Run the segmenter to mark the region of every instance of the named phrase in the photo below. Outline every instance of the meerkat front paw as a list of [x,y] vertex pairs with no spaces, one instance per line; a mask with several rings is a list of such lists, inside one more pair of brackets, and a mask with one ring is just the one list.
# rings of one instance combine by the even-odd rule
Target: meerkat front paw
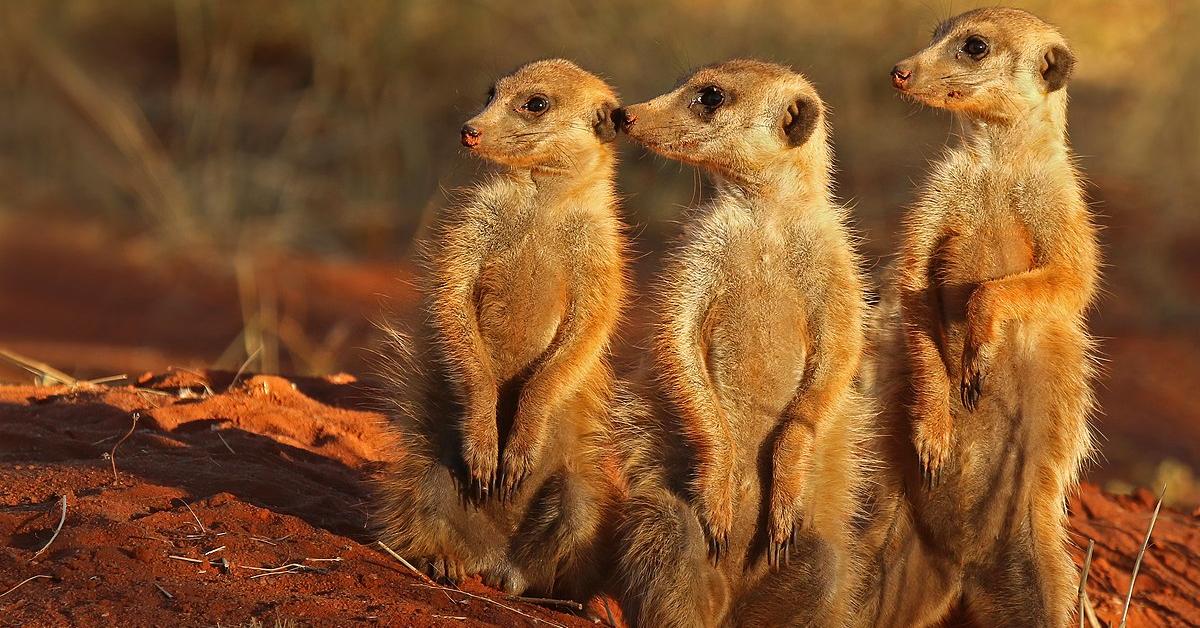
[[983,391],[986,370],[990,360],[991,349],[999,333],[995,302],[997,292],[993,287],[986,284],[977,287],[968,302],[966,334],[961,362],[960,400],[964,408],[971,412],[976,409]]
[[503,454],[498,483],[500,500],[507,502],[512,499],[525,481],[529,478],[537,466],[540,459],[541,444],[524,439],[514,438],[507,443]]
[[982,393],[988,361],[989,345],[976,345],[968,341],[964,346],[961,367],[960,400],[964,408],[971,412],[975,411],[978,406]]
[[444,554],[418,558],[415,562],[417,568],[435,581],[458,585],[467,578],[465,566],[459,559],[449,555]]
[[936,488],[941,482],[949,456],[953,434],[953,424],[948,409],[942,408],[937,413],[921,415],[914,423],[913,438],[921,468],[924,485],[928,489]]
[[790,553],[794,548],[798,529],[802,526],[803,518],[801,505],[798,500],[782,495],[777,490],[771,501],[771,509],[769,516],[767,559],[769,567],[776,569],[789,564],[790,558]]
[[478,502],[482,502],[496,492],[498,476],[497,472],[498,456],[498,436],[494,420],[490,422],[477,422],[463,432],[462,455],[469,477],[468,496]]
[[732,526],[733,515],[732,510],[732,477],[723,476],[719,479],[715,478],[702,487],[700,498],[699,518],[708,543],[708,556],[715,566],[729,551],[729,536]]

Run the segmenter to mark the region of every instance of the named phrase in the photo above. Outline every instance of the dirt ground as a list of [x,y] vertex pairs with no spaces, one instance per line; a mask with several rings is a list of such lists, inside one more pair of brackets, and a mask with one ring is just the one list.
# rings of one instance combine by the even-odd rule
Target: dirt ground
[[[473,580],[459,591],[434,589],[372,543],[365,526],[369,508],[369,478],[388,455],[381,416],[371,411],[363,388],[349,375],[302,379],[250,374],[234,383],[231,372],[177,372],[139,377],[134,384],[118,386],[0,387],[0,625],[9,626],[217,626],[240,626],[253,620],[313,625],[584,626],[589,620],[508,599]],[[1153,497],[1145,493],[1116,498],[1087,485],[1070,506],[1075,544],[1097,541],[1088,588],[1100,625],[1115,625],[1134,559],[1153,508]],[[1130,626],[1200,625],[1200,514],[1163,510],[1137,583]],[[63,496],[68,507],[57,537]]]
[[[173,373],[118,388],[0,387],[0,594],[30,577],[35,578],[0,597],[0,626],[241,626],[253,619],[302,625],[487,626],[571,626],[591,624],[583,619],[510,600],[474,581],[459,591],[436,590],[372,544],[365,530],[369,485],[364,480],[385,456],[379,415],[355,409],[364,405],[352,378],[294,379],[264,376],[243,377],[227,394],[207,395],[230,388],[232,374]],[[63,495],[68,507],[61,531],[43,552],[59,523]]]

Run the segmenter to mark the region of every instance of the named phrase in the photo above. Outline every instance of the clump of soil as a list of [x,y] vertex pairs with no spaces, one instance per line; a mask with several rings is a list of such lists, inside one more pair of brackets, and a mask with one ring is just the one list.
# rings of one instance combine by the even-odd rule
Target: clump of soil
[[[116,387],[0,387],[0,625],[141,625],[236,626],[255,620],[313,625],[591,626],[591,621],[509,599],[473,579],[459,591],[434,588],[374,545],[365,527],[369,510],[369,478],[389,454],[382,416],[369,411],[365,395],[353,377],[296,378],[256,375],[235,379],[229,372],[175,373],[142,376],[135,385]],[[1132,565],[1154,506],[1152,495],[1114,497],[1087,485],[1071,503],[1073,541],[1082,548],[1092,538],[1097,544],[1088,586],[1097,617],[1108,625],[1118,618]],[[1200,516],[1163,509],[1137,583],[1130,626],[1200,625]],[[59,527],[63,495],[67,505],[65,522]]]

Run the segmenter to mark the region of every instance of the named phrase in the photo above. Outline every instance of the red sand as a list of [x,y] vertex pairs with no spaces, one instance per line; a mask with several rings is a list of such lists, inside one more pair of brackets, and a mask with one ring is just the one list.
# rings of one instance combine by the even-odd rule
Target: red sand
[[[584,619],[509,600],[473,580],[463,588],[497,603],[432,588],[372,545],[364,529],[369,489],[363,481],[385,458],[380,415],[363,410],[365,396],[351,377],[301,378],[250,375],[231,387],[229,373],[144,375],[136,387],[0,387],[0,625],[198,625],[244,625],[252,618],[312,625],[588,626]],[[1200,517],[1164,509],[1139,579],[1130,626],[1179,626],[1200,624]],[[1113,497],[1088,486],[1072,504],[1073,538],[1083,546],[1089,537],[1098,541],[1088,591],[1101,621],[1111,623],[1119,612],[1130,570],[1153,506],[1151,496]],[[40,556],[59,521],[60,496],[67,495],[67,517],[60,533]],[[257,570],[290,564],[302,565],[286,573]],[[115,483],[109,454],[117,444],[115,459],[119,478]],[[8,592],[9,588],[32,576],[44,576]],[[207,397],[205,385],[219,394]]]

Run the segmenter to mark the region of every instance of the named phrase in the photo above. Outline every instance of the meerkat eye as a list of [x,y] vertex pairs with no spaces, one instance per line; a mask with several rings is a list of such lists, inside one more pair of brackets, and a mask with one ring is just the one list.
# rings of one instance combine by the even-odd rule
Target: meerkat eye
[[974,59],[978,60],[986,56],[989,50],[987,42],[979,36],[971,36],[966,40],[961,49],[964,52]]
[[493,101],[495,97],[496,91],[494,86],[489,89],[487,93],[485,102],[485,106],[490,105]]
[[714,110],[722,105],[725,99],[725,95],[721,89],[715,86],[708,86],[703,88],[699,91],[695,101],[704,106],[710,110]]
[[540,114],[545,112],[549,108],[550,104],[549,100],[545,96],[539,95],[534,95],[527,100],[522,106],[521,109],[536,114]]

